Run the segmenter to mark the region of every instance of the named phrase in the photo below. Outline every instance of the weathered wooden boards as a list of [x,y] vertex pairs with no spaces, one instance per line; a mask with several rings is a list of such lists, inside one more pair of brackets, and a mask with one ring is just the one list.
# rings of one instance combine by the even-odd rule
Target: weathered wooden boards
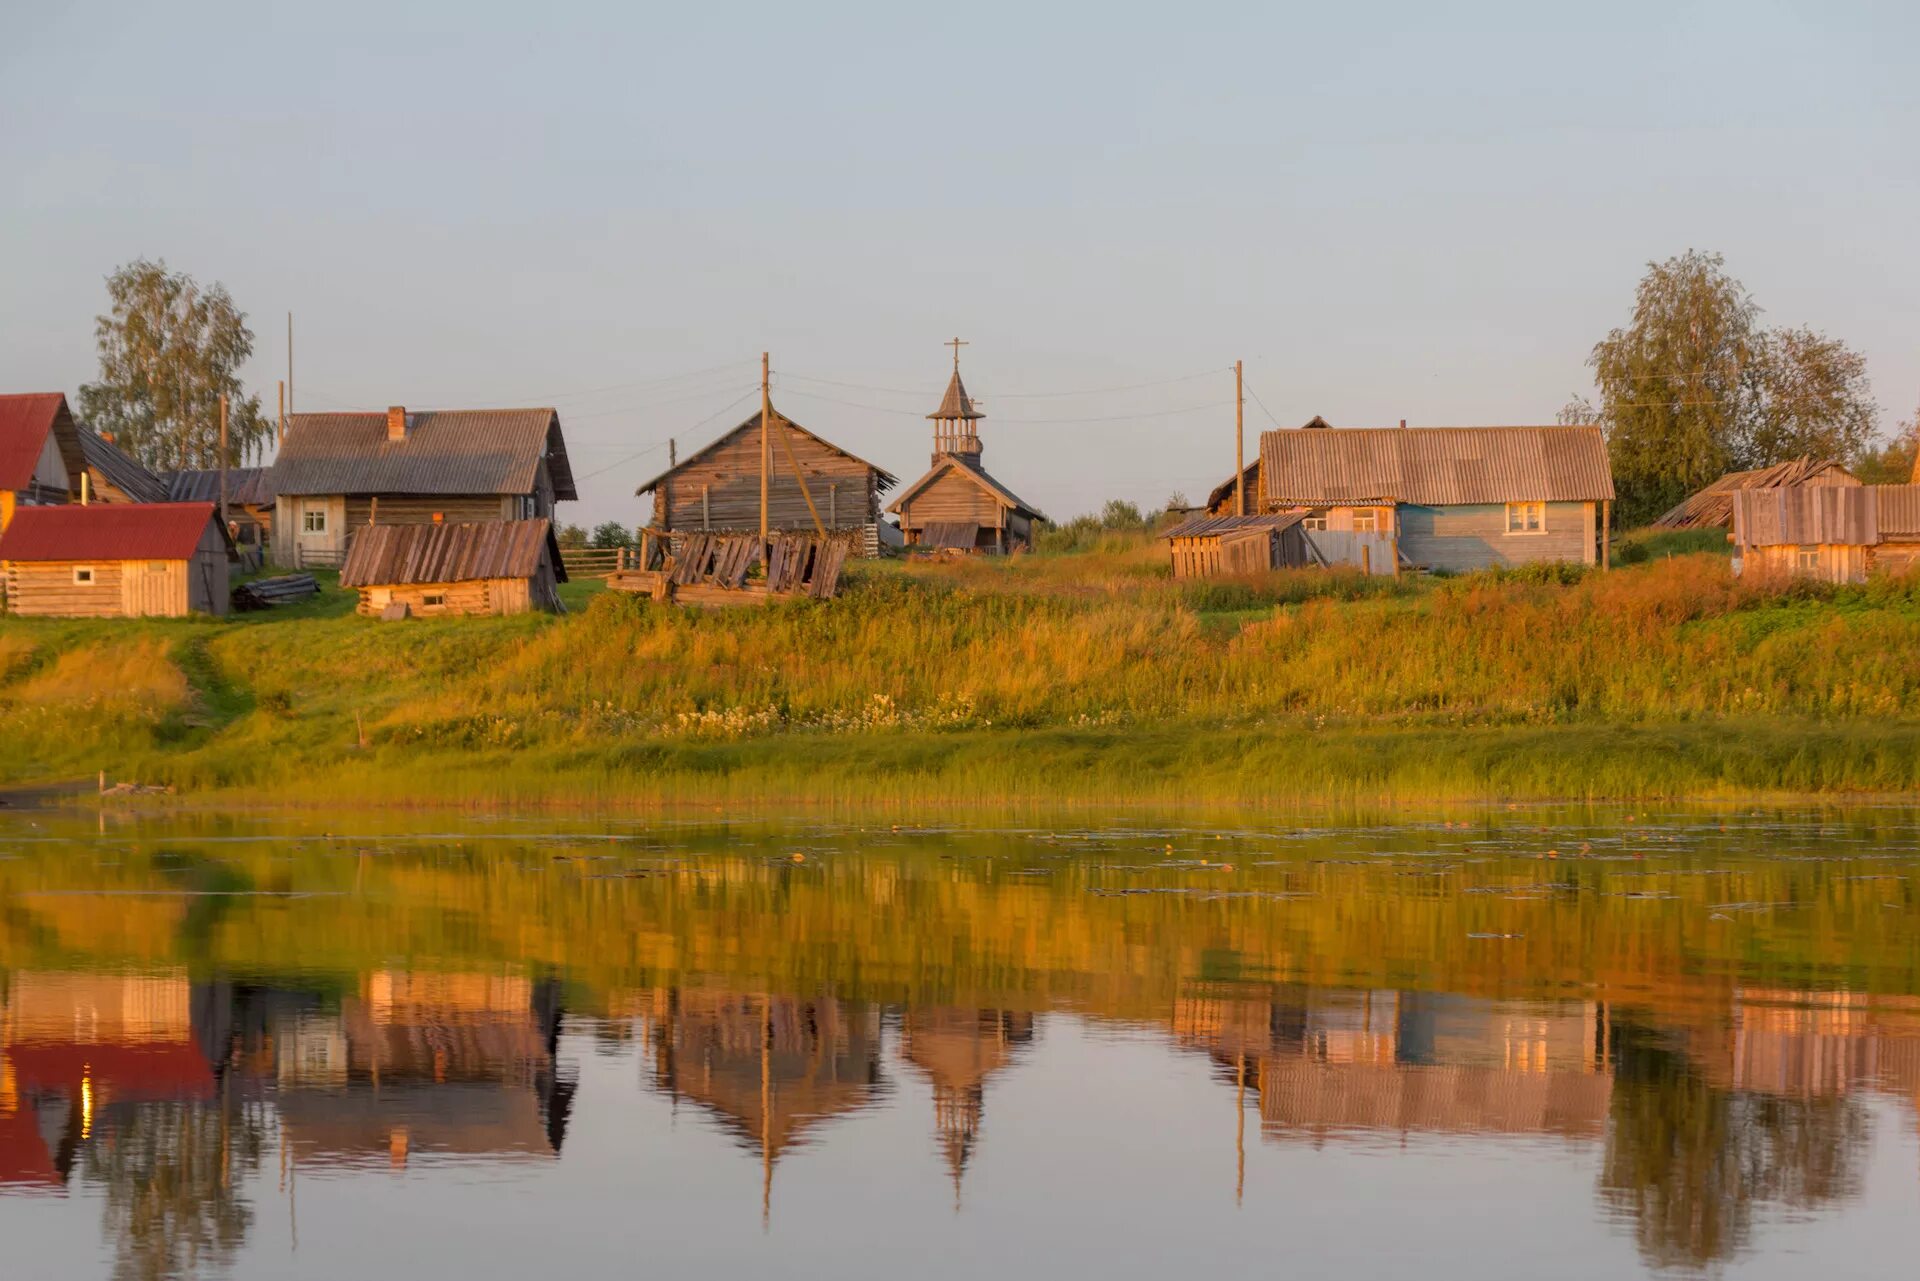
[[232,603],[237,610],[257,610],[295,602],[317,595],[319,588],[312,574],[296,573],[258,579],[235,587],[232,592]]
[[609,589],[689,604],[725,605],[764,601],[769,590],[776,596],[828,599],[836,594],[846,560],[853,550],[852,540],[844,535],[824,538],[782,533],[769,540],[764,573],[758,581],[748,582],[749,572],[763,560],[758,536],[731,534],[690,534],[680,540],[678,549],[661,571],[621,571],[608,576]]

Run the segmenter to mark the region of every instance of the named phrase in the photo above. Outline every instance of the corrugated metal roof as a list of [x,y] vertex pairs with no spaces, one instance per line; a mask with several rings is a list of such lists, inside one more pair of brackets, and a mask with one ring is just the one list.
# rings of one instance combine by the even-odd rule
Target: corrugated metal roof
[[549,520],[534,520],[439,524],[365,526],[356,532],[340,576],[341,586],[352,587],[442,583],[501,578],[528,578],[538,571],[542,554],[549,556],[558,582],[567,580]]
[[1736,491],[1732,494],[1733,538],[1742,547],[1790,545],[1808,546],[1830,544],[1869,546],[1878,543],[1877,498],[1873,488],[1844,486],[1801,486],[1793,487]]
[[88,468],[98,471],[105,480],[126,494],[133,501],[139,503],[164,503],[170,501],[192,501],[196,496],[172,496],[163,481],[104,437],[84,426],[78,426],[77,436]]
[[525,494],[533,492],[539,464],[545,457],[558,500],[578,498],[557,413],[551,408],[419,411],[407,413],[408,429],[405,441],[388,441],[386,412],[294,414],[273,469],[272,485],[275,495],[392,494]]
[[1305,519],[1306,513],[1302,511],[1280,513],[1249,514],[1242,516],[1195,516],[1160,534],[1161,539],[1208,537],[1249,529],[1286,529]]
[[[230,468],[227,474],[229,505],[270,506],[277,500],[273,485],[273,469],[269,467]],[[184,470],[165,473],[164,478],[171,501],[217,501],[219,494],[219,473],[217,469],[205,470]]]
[[1732,519],[1732,494],[1740,490],[1777,488],[1802,484],[1829,473],[1828,483],[1859,484],[1838,462],[1801,457],[1764,468],[1728,473],[1695,493],[1656,520],[1655,527],[1675,529],[1722,527],[1729,525]]
[[[651,479],[636,490],[636,495],[644,495],[678,472],[697,462],[746,430],[758,430],[761,414],[757,409],[751,416],[734,428],[724,433],[694,453],[680,460],[672,467]],[[776,423],[789,427],[828,449],[853,462],[870,469],[876,474],[876,488],[883,493],[898,483],[897,477],[836,445],[792,420],[776,408],[773,413]],[[777,446],[774,451],[778,466],[785,461]]]
[[133,560],[190,560],[209,522],[214,520],[214,505],[207,503],[129,504],[110,503],[21,507],[0,542],[0,560],[43,562]]
[[1366,502],[1397,502],[1429,506],[1535,501],[1601,501],[1614,496],[1606,443],[1598,427],[1514,427],[1364,428],[1269,431],[1261,436],[1261,465],[1268,503],[1321,505]]
[[1920,540],[1920,484],[1871,486],[1875,497],[1876,509],[1876,522],[1881,542]]
[[53,431],[59,437],[63,460],[70,473],[84,466],[64,393],[0,394],[0,490],[23,491],[29,488],[48,434]]
[[948,454],[943,457],[923,475],[894,499],[887,507],[886,511],[897,513],[901,506],[949,469],[960,471],[1008,506],[1033,518],[1044,520],[1049,519],[1036,508],[1021,499],[979,465],[968,461],[961,455]]

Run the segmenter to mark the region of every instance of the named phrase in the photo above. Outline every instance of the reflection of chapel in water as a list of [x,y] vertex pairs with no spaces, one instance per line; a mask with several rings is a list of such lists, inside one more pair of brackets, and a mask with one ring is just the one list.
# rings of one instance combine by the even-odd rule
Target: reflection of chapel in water
[[908,1009],[901,1017],[902,1057],[925,1075],[933,1091],[936,1135],[953,1183],[957,1203],[966,1164],[979,1137],[984,1112],[984,1086],[988,1077],[1009,1063],[1018,1049],[1033,1040],[1034,1022],[1030,1013],[989,1010],[936,1008]]

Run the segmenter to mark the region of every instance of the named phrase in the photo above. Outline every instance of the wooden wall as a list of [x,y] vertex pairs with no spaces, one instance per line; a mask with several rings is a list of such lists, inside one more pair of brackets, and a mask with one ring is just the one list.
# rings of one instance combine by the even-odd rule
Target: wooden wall
[[[271,529],[274,562],[286,568],[337,567],[343,563],[354,530],[370,525],[431,524],[437,512],[445,523],[481,522],[523,518],[530,506],[535,515],[551,515],[553,502],[542,464],[543,491],[528,495],[460,495],[286,496],[279,498]],[[328,531],[322,536],[304,534],[304,513],[310,506],[323,508],[328,514]]]
[[1179,579],[1262,573],[1281,568],[1301,567],[1309,563],[1305,540],[1298,525],[1283,530],[1255,529],[1202,537],[1171,539],[1173,576]]
[[1905,573],[1920,565],[1920,543],[1890,543],[1883,543],[1872,549],[1870,557],[1870,571],[1875,572],[1884,572],[1892,574]]
[[902,530],[912,531],[934,522],[967,522],[994,529],[1005,528],[1009,511],[998,498],[960,470],[951,468],[900,507],[899,516]]
[[[8,611],[23,616],[73,617],[178,617],[189,613],[190,561],[10,562],[7,568]],[[81,565],[93,569],[93,583],[75,584],[74,570]]]
[[1800,577],[1835,583],[1863,582],[1868,573],[1869,549],[1860,545],[1829,544],[1816,547],[1817,566],[1811,571],[1801,570],[1799,563],[1800,547],[1793,545],[1749,547],[1741,551],[1740,576],[1784,579]]
[[[732,434],[706,455],[690,461],[655,489],[652,527],[673,532],[758,531],[760,516],[760,435],[758,425]],[[877,480],[872,469],[794,430],[783,432],[798,461],[822,523],[830,529],[855,529],[877,522],[879,515]],[[777,428],[771,444],[767,518],[772,531],[812,531],[813,521]]]
[[183,564],[187,606],[191,611],[220,616],[226,615],[230,608],[230,578],[231,566],[226,541],[222,536],[216,520],[208,522],[192,560]]
[[1543,533],[1507,534],[1505,504],[1435,507],[1403,506],[1398,509],[1400,553],[1412,564],[1426,568],[1462,571],[1543,561],[1597,563],[1597,504],[1590,502],[1546,503]]
[[[549,572],[544,583],[521,579],[472,580],[452,583],[362,587],[357,612],[363,616],[378,616],[391,602],[405,602],[415,617],[466,615],[506,615],[530,612],[536,606],[553,611],[559,607]],[[428,597],[439,598],[437,603],[428,604]]]

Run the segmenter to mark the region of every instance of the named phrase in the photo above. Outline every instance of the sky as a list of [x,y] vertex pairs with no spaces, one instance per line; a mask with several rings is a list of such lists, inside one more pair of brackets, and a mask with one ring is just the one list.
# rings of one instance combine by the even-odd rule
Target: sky
[[1695,248],[1721,252],[1773,323],[1824,330],[1864,354],[1887,429],[1920,404],[1920,6],[1894,3],[1033,4],[408,4],[263,5],[0,6],[0,391],[74,391],[97,372],[93,327],[111,270],[142,255],[228,287],[259,335],[244,377],[271,408],[294,313],[296,409],[552,405],[559,410],[583,497],[562,519],[644,521],[635,487],[664,468],[669,437],[686,453],[754,412],[760,351],[771,351],[775,405],[799,423],[908,480],[924,469],[956,334],[968,387],[983,400],[986,466],[1057,520],[1121,497],[1146,505],[1201,494],[1233,470],[1232,361],[1246,361],[1248,454],[1260,429],[1322,415],[1338,426],[1540,423],[1591,385],[1587,352],[1628,314],[1644,264]]

